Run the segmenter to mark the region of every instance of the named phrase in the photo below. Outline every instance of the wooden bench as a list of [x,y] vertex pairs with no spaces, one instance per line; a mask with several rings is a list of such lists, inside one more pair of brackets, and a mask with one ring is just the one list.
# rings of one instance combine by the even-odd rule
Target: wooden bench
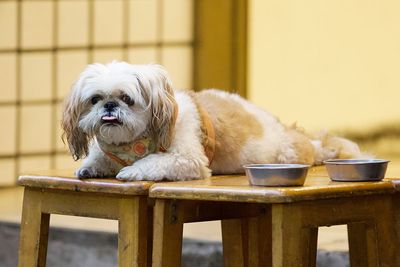
[[311,169],[303,187],[261,187],[249,186],[246,176],[216,176],[206,180],[155,184],[151,187],[149,196],[156,199],[154,209],[153,266],[180,266],[181,258],[183,223],[212,220],[221,220],[225,266],[272,266],[277,267],[300,266],[315,266],[318,230],[319,226],[347,224],[348,230],[351,266],[367,267],[376,266],[400,266],[399,255],[398,220],[395,215],[399,213],[396,191],[391,180],[386,180],[379,182],[331,182],[323,166]]
[[23,209],[21,225],[19,257],[19,267],[46,266],[46,257],[50,214],[57,214],[101,218],[118,220],[118,259],[120,267],[135,266],[151,266],[150,259],[152,244],[147,240],[151,240],[152,228],[152,205],[149,205],[148,192],[151,182],[120,182],[115,179],[96,179],[80,180],[72,176],[72,172],[51,171],[49,172],[23,176],[19,177],[19,184],[25,187],[24,194]]

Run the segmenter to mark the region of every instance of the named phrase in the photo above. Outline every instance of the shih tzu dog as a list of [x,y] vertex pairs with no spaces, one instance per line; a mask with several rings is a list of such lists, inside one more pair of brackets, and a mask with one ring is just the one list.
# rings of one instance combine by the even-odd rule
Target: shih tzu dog
[[62,121],[65,139],[75,160],[86,157],[76,175],[81,178],[100,177],[116,177],[122,180],[177,180],[200,179],[215,174],[243,173],[242,165],[252,163],[294,163],[319,164],[324,160],[332,158],[360,158],[362,154],[356,144],[348,140],[326,134],[311,136],[295,126],[288,127],[281,124],[277,118],[237,95],[213,89],[196,93],[188,91],[175,91],[165,69],[159,65],[133,65],[123,62],[113,62],[105,65],[101,64],[88,65],[74,84],[71,92],[65,103]]

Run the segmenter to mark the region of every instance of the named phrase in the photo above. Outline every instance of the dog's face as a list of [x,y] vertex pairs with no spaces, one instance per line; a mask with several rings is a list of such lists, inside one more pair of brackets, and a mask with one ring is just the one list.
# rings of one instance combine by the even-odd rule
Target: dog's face
[[62,124],[65,138],[75,159],[78,159],[88,154],[88,144],[93,137],[100,139],[105,142],[116,144],[130,142],[142,136],[152,136],[159,147],[168,148],[171,141],[173,129],[177,113],[177,107],[169,78],[165,70],[160,65],[133,65],[123,62],[113,62],[107,65],[99,64],[89,65],[82,73],[73,86],[70,95],[66,100],[63,115]]

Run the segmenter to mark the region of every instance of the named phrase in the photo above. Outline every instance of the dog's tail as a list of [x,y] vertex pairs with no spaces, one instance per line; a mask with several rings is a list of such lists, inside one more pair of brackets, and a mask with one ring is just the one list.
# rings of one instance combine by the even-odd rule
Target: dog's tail
[[374,156],[368,153],[362,152],[359,147],[356,143],[350,140],[340,137],[329,134],[327,132],[323,131],[310,136],[311,143],[313,144],[315,151],[315,165],[322,164],[323,160],[334,159],[367,159],[374,158]]

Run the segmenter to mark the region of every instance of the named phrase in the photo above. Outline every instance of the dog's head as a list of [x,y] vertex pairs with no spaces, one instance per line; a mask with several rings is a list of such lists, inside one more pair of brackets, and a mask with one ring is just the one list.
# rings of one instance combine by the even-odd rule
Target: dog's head
[[170,146],[177,113],[177,106],[170,80],[166,71],[162,66],[153,64],[145,65],[133,65],[123,62],[114,62],[107,64],[92,64],[85,69],[72,87],[70,94],[65,101],[62,122],[62,127],[64,131],[63,138],[68,144],[71,152],[76,160],[88,155],[88,145],[93,136],[105,142],[116,144],[130,142],[142,136],[151,136],[159,147],[166,149]]

